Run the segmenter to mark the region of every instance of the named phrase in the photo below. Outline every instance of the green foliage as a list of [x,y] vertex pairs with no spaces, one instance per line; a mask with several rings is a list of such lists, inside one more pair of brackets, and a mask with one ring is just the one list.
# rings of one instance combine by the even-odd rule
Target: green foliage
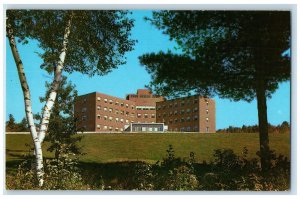
[[81,175],[78,170],[74,161],[69,157],[65,154],[65,158],[53,159],[49,159],[45,160],[44,164],[45,172],[44,179],[45,181],[43,187],[38,187],[36,181],[36,176],[34,172],[34,159],[33,155],[25,157],[25,160],[18,167],[16,175],[7,175],[6,180],[6,185],[7,189],[12,190],[41,190],[39,189],[46,190],[85,190],[89,189],[89,186],[83,183]]
[[30,130],[28,126],[27,121],[25,117],[22,119],[20,123],[16,123],[13,115],[11,114],[9,114],[9,119],[6,123],[6,132],[28,132]]
[[281,55],[290,48],[290,12],[278,11],[157,11],[153,13],[153,18],[148,20],[155,26],[166,34],[179,45],[180,53],[168,52],[151,53],[140,56],[140,61],[142,65],[146,66],[147,71],[151,74],[152,78],[150,85],[157,93],[169,96],[194,92],[207,96],[216,94],[223,98],[228,98],[236,101],[241,100],[252,101],[256,96],[257,80],[262,79],[265,83],[264,88],[268,97],[275,91],[278,86],[278,82],[287,81],[290,77],[290,57]]
[[[259,129],[258,125],[248,126],[244,125],[240,128],[241,127],[237,127],[229,126],[228,128],[222,129],[217,130],[217,133],[258,133]],[[289,133],[290,131],[290,127],[288,122],[285,121],[281,124],[276,126],[269,124],[268,127],[268,132],[271,133]]]
[[155,165],[146,165],[137,169],[137,175],[138,189],[143,190],[196,190],[198,186],[198,181],[194,172],[193,163],[194,159],[194,154],[192,153],[189,161],[185,161],[179,158],[176,158],[172,145],[168,146],[166,159],[165,157],[162,162],[158,161]]
[[133,25],[133,20],[128,18],[128,11],[118,10],[29,10],[7,10],[8,21],[12,26],[15,32],[15,36],[19,38],[19,42],[26,44],[30,38],[39,41],[39,47],[44,51],[39,54],[45,62],[40,66],[50,73],[51,73],[58,62],[62,47],[64,34],[66,25],[69,19],[72,18],[71,25],[70,35],[68,40],[67,53],[66,59],[64,65],[64,70],[69,73],[75,71],[90,75],[103,75],[109,72],[114,68],[125,63],[125,53],[132,50],[135,43],[130,37],[130,32]]
[[149,87],[158,93],[167,96],[186,95],[190,93],[194,93],[206,96],[210,96],[217,95],[222,98],[227,98],[235,101],[244,100],[249,102],[256,98],[257,102],[260,140],[261,161],[263,169],[268,170],[270,166],[270,154],[268,132],[267,107],[266,100],[278,87],[279,83],[290,79],[290,57],[286,51],[290,49],[290,41],[291,37],[290,26],[290,12],[286,11],[174,11],[164,10],[153,12],[153,18],[148,20],[159,29],[177,43],[180,53],[165,52],[146,54],[139,57],[141,64],[145,66],[152,77]]
[[[222,190],[245,191],[285,191],[290,189],[290,163],[286,157],[272,153],[272,165],[270,169],[267,173],[261,172],[259,160],[255,158],[249,159],[248,156],[249,150],[244,146],[242,156],[238,156],[230,149],[216,149],[214,153],[215,159],[208,163],[204,162],[200,163],[195,162],[195,154],[191,153],[189,158],[183,159],[176,157],[173,147],[169,146],[165,158],[155,164],[149,164],[141,162],[129,162],[107,163],[100,166],[96,164],[88,167],[83,164],[80,165],[81,169],[77,169],[79,165],[74,164],[73,159],[61,158],[57,161],[56,159],[49,159],[45,161],[45,184],[41,189],[52,190],[74,190],[78,189],[85,190],[89,189],[98,190],[198,190],[217,191]],[[34,185],[35,177],[31,169],[32,165],[32,159],[29,158],[20,165],[16,175],[7,175],[7,189],[40,189]]]

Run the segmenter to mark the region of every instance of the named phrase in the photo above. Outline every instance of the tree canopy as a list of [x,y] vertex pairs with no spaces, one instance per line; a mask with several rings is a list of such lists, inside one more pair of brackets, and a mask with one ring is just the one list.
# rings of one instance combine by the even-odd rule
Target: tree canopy
[[269,148],[267,106],[266,100],[278,87],[279,83],[290,79],[290,57],[284,55],[286,51],[290,49],[290,12],[286,11],[158,11],[153,13],[153,18],[148,20],[164,33],[170,36],[170,39],[176,41],[182,53],[177,54],[170,52],[151,53],[143,55],[139,58],[142,65],[145,65],[152,78],[150,85],[157,93],[169,96],[171,95],[186,94],[190,92],[195,92],[200,95],[209,96],[217,95],[222,98],[228,98],[235,101],[244,100],[249,102],[256,98],[257,100],[259,131],[260,133],[260,153],[262,170],[268,171],[270,167],[271,154]]
[[130,37],[130,31],[133,26],[133,20],[128,18],[128,12],[116,10],[27,10],[8,10],[7,14],[9,22],[15,31],[15,36],[19,38],[19,42],[27,43],[29,39],[34,39],[39,42],[39,46],[44,52],[39,54],[44,61],[41,67],[45,69],[49,72],[52,72],[55,65],[57,65],[61,51],[65,28],[71,16],[72,22],[70,30],[70,35],[68,39],[68,45],[67,54],[64,65],[64,71],[71,73],[75,71],[92,76],[96,74],[103,75],[109,72],[126,61],[125,53],[132,50],[135,43]]
[[241,100],[252,101],[256,96],[255,90],[258,78],[262,78],[265,83],[266,94],[269,98],[278,87],[278,83],[290,79],[290,58],[287,56],[283,56],[283,53],[290,48],[290,13],[286,11],[159,11],[153,13],[153,18],[148,20],[165,34],[169,35],[171,40],[176,41],[182,53],[163,52],[146,54],[140,57],[141,64],[146,66],[146,68],[153,78],[150,86],[159,93],[167,95],[174,95],[180,93],[186,93],[190,91],[195,91],[200,94],[211,96],[216,94],[224,98],[228,98],[236,101]]

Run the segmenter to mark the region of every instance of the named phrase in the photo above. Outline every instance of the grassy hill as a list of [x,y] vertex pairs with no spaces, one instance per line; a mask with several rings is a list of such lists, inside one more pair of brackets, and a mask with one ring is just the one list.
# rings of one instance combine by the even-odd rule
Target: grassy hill
[[[86,155],[80,158],[81,161],[89,163],[103,163],[121,161],[134,161],[141,160],[153,163],[165,157],[166,151],[169,145],[172,145],[175,151],[175,155],[178,157],[189,157],[190,152],[194,152],[196,160],[200,162],[204,160],[208,161],[213,160],[213,153],[215,149],[226,148],[230,148],[234,150],[237,155],[241,155],[243,147],[247,147],[249,151],[249,158],[257,157],[256,153],[259,149],[259,136],[257,133],[247,134],[218,134],[182,133],[167,133],[163,134],[147,133],[129,133],[127,134],[84,134],[80,145]],[[27,144],[32,144],[30,135],[6,135],[6,157],[7,161],[20,160],[23,154],[28,154],[29,148],[24,145]],[[290,134],[270,134],[270,145],[271,149],[276,151],[277,154],[282,154],[290,158]],[[53,157],[49,152],[45,152],[45,157]],[[47,147],[47,142],[43,147]]]

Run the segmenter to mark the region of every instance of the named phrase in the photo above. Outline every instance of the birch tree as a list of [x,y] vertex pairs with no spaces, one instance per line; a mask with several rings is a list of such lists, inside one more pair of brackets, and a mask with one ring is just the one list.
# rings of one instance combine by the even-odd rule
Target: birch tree
[[[113,69],[126,62],[125,53],[132,50],[135,40],[130,39],[130,32],[133,25],[133,20],[128,18],[128,11],[94,11],[72,10],[7,10],[6,17],[6,34],[16,65],[24,97],[25,111],[32,138],[34,145],[34,152],[36,159],[36,173],[37,181],[39,186],[43,186],[43,160],[42,145],[49,126],[49,121],[54,104],[56,100],[57,93],[62,77],[63,70],[68,73],[77,72],[91,76],[96,75],[105,75]],[[39,130],[34,123],[31,101],[30,90],[27,81],[22,60],[17,48],[16,38],[19,43],[25,44],[32,40],[37,40],[43,52],[38,55],[45,61],[40,67],[53,75],[53,79],[42,113]],[[36,83],[41,85],[41,82]]]

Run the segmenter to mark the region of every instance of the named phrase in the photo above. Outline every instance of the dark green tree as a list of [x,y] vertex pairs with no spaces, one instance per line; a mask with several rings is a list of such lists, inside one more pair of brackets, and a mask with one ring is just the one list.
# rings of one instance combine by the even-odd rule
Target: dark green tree
[[[24,98],[25,108],[25,112],[34,144],[36,160],[36,166],[37,178],[40,186],[43,186],[43,158],[41,145],[48,131],[52,110],[56,100],[57,93],[62,77],[62,72],[65,71],[71,73],[76,71],[90,76],[97,75],[104,75],[125,62],[125,53],[132,50],[135,41],[130,38],[130,32],[133,25],[133,20],[129,19],[127,11],[113,10],[31,10],[7,10],[6,15],[6,35],[17,67]],[[31,40],[37,40],[43,52],[38,55],[45,61],[40,67],[54,75],[45,105],[42,111],[42,115],[38,131],[34,122],[31,104],[31,97],[30,92],[21,58],[17,48],[16,38],[23,44],[27,43]]]
[[24,117],[21,121],[21,122],[17,124],[18,128],[17,126],[17,131],[20,132],[27,132],[31,130],[28,128],[28,123],[26,118]]
[[16,126],[15,119],[13,115],[11,114],[9,114],[9,118],[7,122],[6,123],[6,132],[10,132],[14,131],[14,130]]
[[168,96],[172,96],[186,94],[192,92],[207,96],[212,96],[216,94],[222,98],[228,98],[235,101],[244,100],[248,102],[256,99],[257,101],[260,141],[260,148],[261,166],[264,171],[268,170],[270,166],[270,154],[268,132],[267,105],[266,101],[278,87],[279,83],[290,79],[290,57],[284,54],[290,47],[290,41],[291,37],[290,28],[290,12],[286,11],[158,11],[153,13],[153,18],[148,20],[165,34],[169,35],[171,40],[176,41],[180,50],[176,53],[171,52],[163,53],[165,52],[145,54],[140,57],[140,63],[145,66],[148,71],[152,76],[152,80],[149,86],[158,93]]

